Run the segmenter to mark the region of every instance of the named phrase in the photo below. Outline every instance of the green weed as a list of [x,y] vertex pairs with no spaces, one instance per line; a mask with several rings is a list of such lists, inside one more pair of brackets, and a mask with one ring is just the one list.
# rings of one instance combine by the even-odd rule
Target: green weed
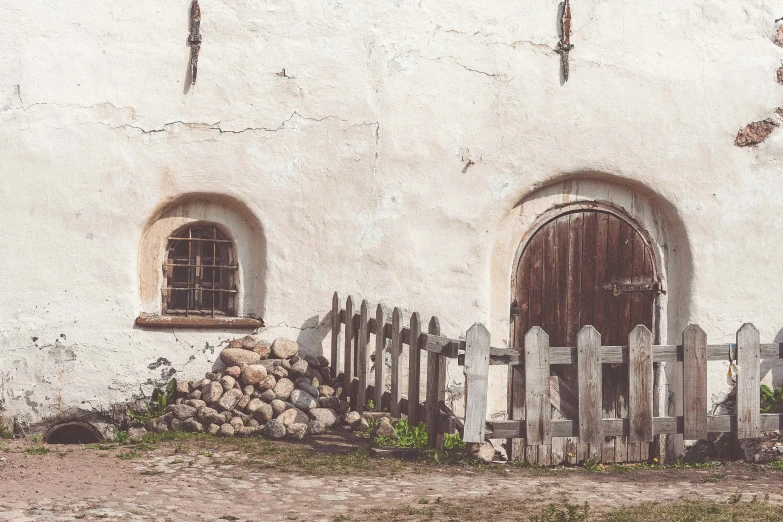
[[50,453],[51,451],[50,449],[40,444],[36,444],[38,445],[28,449],[24,452],[29,455],[44,455]]
[[588,520],[590,509],[589,503],[585,502],[583,506],[581,506],[565,503],[561,506],[553,504],[550,504],[537,514],[532,515],[529,519],[532,522],[584,522]]

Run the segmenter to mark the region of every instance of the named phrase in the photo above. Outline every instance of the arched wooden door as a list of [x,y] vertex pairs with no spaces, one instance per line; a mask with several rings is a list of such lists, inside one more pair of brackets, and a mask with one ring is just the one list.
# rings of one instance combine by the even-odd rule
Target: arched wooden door
[[[539,326],[549,334],[550,346],[575,346],[578,332],[585,325],[592,325],[600,332],[603,345],[628,345],[628,333],[638,324],[643,324],[656,333],[655,306],[659,288],[651,249],[643,237],[628,221],[609,211],[580,209],[560,215],[539,228],[524,247],[515,273],[512,333],[517,350],[522,348],[525,334],[532,326]],[[565,460],[579,461],[591,458],[612,462],[648,460],[649,444],[628,443],[625,437],[608,438],[602,448],[579,444],[571,439],[554,439],[551,447],[529,447],[527,459],[538,462],[557,464]],[[627,365],[603,365],[603,406],[605,418],[627,417],[628,380]],[[578,409],[574,393],[577,388],[575,365],[554,365],[551,372],[560,378],[552,381],[553,416],[576,420]],[[538,452],[534,459],[531,451]]]

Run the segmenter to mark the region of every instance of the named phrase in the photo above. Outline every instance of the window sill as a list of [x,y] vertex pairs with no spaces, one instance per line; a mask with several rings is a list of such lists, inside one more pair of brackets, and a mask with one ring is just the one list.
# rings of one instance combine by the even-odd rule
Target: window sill
[[142,315],[136,318],[135,324],[141,327],[164,328],[209,328],[213,329],[228,328],[232,328],[253,329],[265,326],[263,320],[244,317],[214,317],[192,316],[157,315]]

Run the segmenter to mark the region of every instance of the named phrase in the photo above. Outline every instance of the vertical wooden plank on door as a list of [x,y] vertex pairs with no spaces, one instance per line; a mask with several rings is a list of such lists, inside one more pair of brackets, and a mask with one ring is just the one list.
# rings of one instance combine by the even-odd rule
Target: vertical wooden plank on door
[[602,370],[601,335],[593,326],[583,326],[577,337],[577,360],[579,388],[578,398],[579,406],[579,436],[581,442],[596,444],[603,441],[602,407]]
[[[557,259],[556,253],[557,249],[557,224],[555,220],[542,230],[543,240],[543,266],[541,283],[542,287],[542,297],[540,326],[547,334],[556,332],[557,328],[554,320],[557,307],[557,288],[556,283],[557,267],[556,263]],[[537,447],[536,465],[552,465],[552,443],[551,438],[549,443]],[[526,405],[526,412],[529,412],[529,405]],[[526,378],[526,386],[530,384]]]
[[[567,282],[566,302],[567,302],[565,346],[574,346],[579,328],[590,323],[582,322],[582,284],[584,260],[583,256],[585,227],[585,214],[581,212],[570,214],[568,241]],[[588,444],[576,438],[566,438],[565,443],[565,450],[566,458],[570,465],[575,465],[588,457]],[[576,365],[567,365],[561,375],[573,390],[578,386],[578,374]]]
[[[353,300],[352,296],[348,296],[346,301],[345,314],[344,358],[343,365],[343,397],[354,399],[351,393],[353,374],[352,363],[353,359],[352,354],[352,348],[354,336],[353,305]],[[351,409],[355,408],[355,401],[351,399]]]
[[[426,416],[425,423],[427,428],[429,447],[441,449],[443,437],[442,431],[439,427],[438,418],[439,420],[439,394],[441,385],[440,380],[440,367],[442,356],[432,352],[427,352],[426,399]],[[428,333],[434,335],[440,335],[439,321],[436,317],[432,317],[428,326]],[[441,441],[441,446],[437,445],[439,440]]]
[[[629,335],[629,415],[630,433],[629,440],[633,442],[648,443],[653,441],[653,384],[654,380],[653,369],[653,335],[645,325],[637,325]],[[646,460],[647,454],[638,457]]]
[[[598,213],[594,212],[584,213],[580,290],[580,308],[579,326],[594,325],[596,301],[596,273],[599,260],[597,231]],[[604,439],[597,443],[587,444],[587,451],[584,456],[584,460],[601,461]],[[605,237],[601,247],[605,256]],[[602,417],[603,415],[603,404],[602,406]]]
[[[619,218],[615,217],[619,228],[617,277],[614,279],[619,282],[628,282],[633,276],[632,268],[633,260],[633,239],[635,232],[629,224]],[[624,292],[617,296],[617,313],[615,337],[618,345],[624,345],[627,341],[631,328],[631,294]],[[625,365],[621,365],[616,368],[617,372],[613,375],[616,385],[615,391],[618,417],[628,418],[628,393],[629,389],[628,376],[628,369]],[[615,440],[616,454],[619,454],[623,461],[631,462],[639,460],[640,447],[639,443],[630,442],[628,437],[617,437]]]
[[707,335],[698,325],[690,324],[683,333],[683,389],[684,439],[691,440],[707,439],[707,426]]
[[357,368],[358,380],[357,400],[355,409],[359,414],[363,413],[366,402],[367,376],[367,347],[369,334],[368,331],[368,323],[369,319],[368,312],[368,304],[366,300],[363,300],[360,309],[360,320],[358,332],[358,364]]
[[[602,335],[602,343],[610,344],[609,325],[615,322],[607,318],[610,313],[610,303],[613,298],[611,292],[606,292],[604,288],[614,276],[616,260],[609,255],[610,247],[616,248],[617,240],[610,241],[610,215],[604,212],[598,212],[596,216],[596,254],[595,263],[593,320],[592,324]],[[601,369],[603,374],[602,393],[603,418],[617,418],[615,399],[615,383],[612,379],[615,370],[609,365]],[[608,463],[615,462],[615,437],[606,437],[600,450],[602,461]]]
[[464,440],[468,443],[484,443],[487,402],[490,342],[490,333],[483,324],[476,323],[466,333],[466,348],[464,369],[466,386],[466,408],[464,430]]
[[549,344],[549,336],[539,327],[533,326],[525,336],[524,353],[525,393],[525,422],[527,443],[531,445],[550,445],[552,439],[551,416]]
[[760,340],[760,334],[753,324],[745,323],[737,333],[737,356],[738,372],[737,395],[737,439],[758,438],[761,434],[760,425],[760,357],[759,348]]
[[421,324],[418,312],[414,312],[411,317],[409,330],[410,334],[409,345],[409,364],[408,387],[408,421],[411,426],[416,426],[420,420],[418,417],[418,409],[420,402],[420,358],[419,339],[421,331]]
[[384,371],[386,356],[386,340],[384,332],[385,330],[385,315],[382,305],[378,304],[376,311],[376,331],[375,338],[376,342],[375,353],[375,380],[374,401],[375,411],[383,411],[382,401],[385,387],[384,376]]
[[[535,235],[527,245],[519,261],[514,281],[515,285],[512,289],[517,307],[516,316],[511,318],[511,331],[512,347],[518,352],[522,353],[524,342],[524,336],[529,326],[531,300],[537,300],[540,308],[540,297],[531,285],[531,269],[535,240]],[[524,373],[521,366],[508,366],[508,398],[507,409],[510,420],[520,420],[524,418]],[[511,438],[506,440],[506,450],[509,461],[519,461],[525,459],[525,440],[521,438]],[[540,274],[540,261],[537,268]]]
[[337,292],[335,292],[332,301],[332,325],[331,348],[331,363],[330,374],[333,379],[337,377],[338,372],[339,354],[338,349],[339,335],[341,330],[340,309],[340,302]]
[[390,349],[392,366],[391,371],[390,413],[393,418],[397,419],[401,417],[400,405],[401,375],[400,368],[402,348],[401,315],[399,308],[394,307],[392,317],[392,323],[391,342]]
[[[555,346],[565,346],[569,345],[567,336],[569,328],[568,306],[569,246],[570,224],[571,214],[563,214],[554,222],[555,234],[553,275],[550,283],[554,288],[554,314],[552,318],[552,326],[546,331],[549,336],[550,343]],[[556,365],[551,368],[551,379],[559,379],[554,382],[558,389],[569,388],[574,389],[576,382],[575,368],[571,365]],[[553,437],[552,442],[552,465],[559,465],[567,460],[569,451],[568,444],[569,440],[563,437]],[[558,397],[552,396],[554,409],[551,416],[556,419],[564,419],[568,417],[564,412],[575,409],[575,405],[571,403],[563,404],[569,395],[559,394]],[[570,453],[575,454],[577,450],[575,444],[571,444]]]

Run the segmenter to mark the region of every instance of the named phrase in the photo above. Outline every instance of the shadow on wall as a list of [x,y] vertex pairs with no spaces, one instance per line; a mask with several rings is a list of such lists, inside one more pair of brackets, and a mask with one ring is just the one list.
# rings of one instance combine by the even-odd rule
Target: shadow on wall
[[[330,311],[321,319],[316,315],[306,320],[299,329],[299,333],[295,340],[299,345],[302,353],[315,356],[322,355],[329,358],[331,354],[324,350],[323,343],[331,332],[332,311]],[[219,357],[219,351],[216,351],[217,357],[212,366],[212,371],[221,371],[225,369],[225,365],[221,361]],[[246,332],[237,331],[236,335],[232,338],[245,337]],[[253,333],[258,335],[263,333],[267,328],[262,328]],[[281,335],[281,337],[286,337],[286,335]],[[270,342],[274,340],[269,338]]]

